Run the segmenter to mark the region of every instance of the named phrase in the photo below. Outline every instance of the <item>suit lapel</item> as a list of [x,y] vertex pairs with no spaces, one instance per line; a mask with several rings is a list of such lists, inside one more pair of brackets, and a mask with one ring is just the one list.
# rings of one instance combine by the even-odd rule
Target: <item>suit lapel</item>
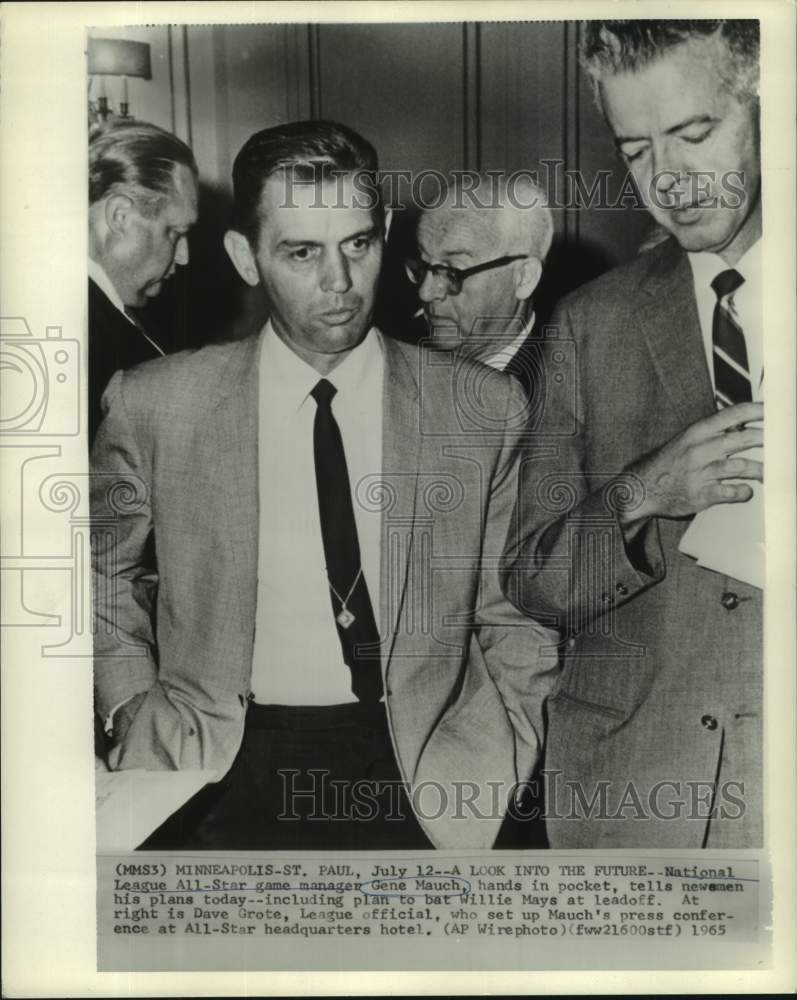
[[244,635],[250,630],[253,636],[256,608],[258,533],[258,417],[259,409],[258,386],[258,365],[261,337],[251,337],[236,344],[220,381],[214,420],[215,443],[208,453],[218,465],[218,485],[226,518],[228,539],[234,562],[241,622]]
[[382,472],[384,502],[382,509],[382,538],[379,623],[384,644],[383,667],[389,663],[406,593],[408,572],[412,552],[421,440],[418,376],[397,341],[383,336],[384,360]]
[[715,408],[695,298],[692,271],[686,256],[674,240],[670,240],[660,254],[651,251],[651,267],[640,285],[638,320],[658,375],[680,417],[686,425],[714,412]]

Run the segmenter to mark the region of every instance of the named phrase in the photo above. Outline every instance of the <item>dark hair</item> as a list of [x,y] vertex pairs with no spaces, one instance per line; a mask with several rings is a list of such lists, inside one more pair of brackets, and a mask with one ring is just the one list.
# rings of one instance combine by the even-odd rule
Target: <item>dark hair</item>
[[742,99],[753,99],[757,97],[759,73],[759,21],[750,19],[704,20],[624,20],[583,22],[580,55],[582,65],[591,78],[599,102],[598,85],[602,77],[638,70],[659,58],[669,50],[694,38],[707,39],[714,36],[724,41],[731,56],[725,79],[728,89]]
[[175,194],[174,173],[181,164],[198,177],[198,169],[191,149],[173,134],[152,124],[131,119],[112,121],[91,131],[89,138],[89,203],[93,204],[109,194],[123,192],[133,198],[142,214],[150,218],[158,213],[164,201]]
[[378,158],[374,147],[354,130],[339,123],[323,120],[309,120],[288,123],[259,131],[249,138],[236,157],[233,167],[233,184],[236,228],[245,235],[253,246],[257,246],[259,231],[258,208],[263,188],[269,178],[279,172],[290,173],[297,182],[319,182],[340,174],[363,174],[363,207],[369,207],[381,214],[382,203],[378,186]]

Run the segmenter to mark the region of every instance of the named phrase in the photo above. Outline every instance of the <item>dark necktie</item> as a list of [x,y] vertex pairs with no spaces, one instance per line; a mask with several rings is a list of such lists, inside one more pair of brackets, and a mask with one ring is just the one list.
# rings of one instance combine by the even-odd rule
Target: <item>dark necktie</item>
[[126,306],[124,312],[128,319],[139,332],[148,342],[160,356],[165,356],[165,352],[153,338],[149,335],[140,321],[134,313],[129,309]]
[[314,426],[314,455],[320,519],[330,597],[344,659],[352,672],[352,691],[360,701],[378,702],[382,695],[379,635],[363,571],[345,454],[339,428],[331,409],[331,402],[337,390],[329,381],[321,378],[311,393],[317,404]]
[[717,296],[712,325],[715,396],[718,409],[735,404],[752,400],[752,388],[744,333],[738,324],[727,300],[743,283],[743,278],[735,269],[728,269],[717,275],[710,285]]

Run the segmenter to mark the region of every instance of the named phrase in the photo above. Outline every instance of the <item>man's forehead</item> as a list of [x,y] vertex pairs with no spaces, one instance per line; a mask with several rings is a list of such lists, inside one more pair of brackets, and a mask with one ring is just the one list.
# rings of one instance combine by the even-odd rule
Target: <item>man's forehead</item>
[[351,175],[342,175],[334,180],[317,183],[292,180],[281,174],[275,174],[264,183],[258,207],[258,215],[261,233],[267,229],[271,238],[278,239],[343,239],[374,226],[376,221],[366,192],[359,192],[353,184]]
[[192,171],[181,164],[174,174],[174,194],[167,202],[164,214],[170,224],[181,225],[191,225],[196,222],[198,215],[198,186],[196,178]]
[[373,206],[368,188],[363,185],[358,186],[353,174],[339,173],[332,176],[326,175],[318,179],[306,179],[289,170],[281,170],[267,178],[262,187],[259,203],[262,211],[277,208],[307,208],[312,207],[316,210],[322,210],[326,208],[362,208],[367,210]]
[[727,84],[732,75],[731,56],[725,42],[718,38],[695,37],[667,50],[653,60],[638,69],[607,76],[600,84],[602,102],[609,122],[616,134],[623,132],[623,126],[649,124],[666,130],[693,115],[712,112],[718,104],[737,99],[730,94]]
[[478,209],[470,207],[447,204],[439,208],[427,210],[421,217],[418,230],[418,239],[428,251],[443,255],[461,252],[471,252],[476,253],[499,242],[502,230],[500,209]]

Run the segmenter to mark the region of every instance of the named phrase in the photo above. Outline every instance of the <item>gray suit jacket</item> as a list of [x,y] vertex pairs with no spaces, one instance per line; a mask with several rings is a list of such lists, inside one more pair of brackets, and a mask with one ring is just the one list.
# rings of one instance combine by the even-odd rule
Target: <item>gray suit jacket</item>
[[[651,519],[632,545],[627,545],[615,515],[625,487],[603,488],[629,464],[715,410],[695,301],[692,273],[686,255],[671,239],[565,298],[552,322],[559,332],[545,343],[545,398],[537,441],[537,458],[521,472],[520,531],[508,548],[505,584],[510,599],[536,617],[551,613],[568,637],[563,674],[548,704],[549,838],[553,847],[642,847],[757,846],[762,838],[762,603],[760,590],[700,567],[677,549],[689,520]],[[591,797],[597,796],[592,820],[585,822]],[[579,804],[578,785],[587,804]]]
[[[421,805],[421,821],[438,846],[491,846],[512,784],[529,776],[541,752],[543,704],[558,667],[553,635],[520,615],[500,593],[498,569],[517,493],[518,441],[521,432],[506,416],[524,409],[510,378],[490,372],[490,398],[473,399],[472,386],[487,369],[384,339],[383,476],[363,493],[382,509],[382,576],[378,607],[388,719],[400,770]],[[258,337],[169,357],[114,376],[105,396],[106,415],[92,451],[92,503],[96,598],[95,683],[97,710],[104,715],[135,693],[147,694],[123,741],[111,754],[113,768],[229,768],[240,744],[250,683],[257,590],[258,523],[257,366]],[[468,805],[457,807],[454,782],[466,782],[465,798],[478,791],[479,820]],[[146,552],[154,536],[158,574]],[[447,803],[439,817],[439,791]]]

